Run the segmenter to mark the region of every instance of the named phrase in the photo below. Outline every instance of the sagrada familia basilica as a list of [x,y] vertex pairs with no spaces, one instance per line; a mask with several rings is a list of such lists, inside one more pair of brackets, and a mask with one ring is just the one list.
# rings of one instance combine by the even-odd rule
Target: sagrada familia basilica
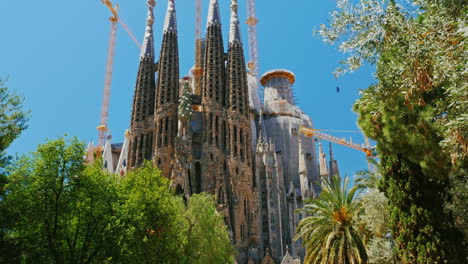
[[[238,250],[237,263],[299,263],[305,253],[300,241],[294,241],[295,230],[303,215],[294,211],[303,206],[304,199],[316,197],[320,192],[320,178],[339,174],[337,163],[331,152],[327,161],[320,143],[299,133],[299,126],[313,127],[312,121],[295,103],[292,87],[295,81],[295,74],[285,69],[273,70],[266,73],[259,80],[247,70],[238,14],[237,0],[231,0],[230,22],[226,52],[221,25],[221,17],[218,0],[210,0],[205,37],[202,44],[203,49],[198,68],[193,68],[189,76],[180,78],[179,67],[178,37],[175,2],[169,0],[164,25],[159,57],[154,53],[153,16],[154,1],[149,0],[146,28],[134,93],[130,124],[124,143],[111,144],[109,139],[103,150],[104,166],[110,172],[124,174],[130,169],[150,160],[161,169],[163,175],[171,180],[176,192],[189,197],[195,193],[206,192],[216,195],[218,210],[223,214],[233,244]],[[265,88],[262,103],[258,94],[260,84]]]

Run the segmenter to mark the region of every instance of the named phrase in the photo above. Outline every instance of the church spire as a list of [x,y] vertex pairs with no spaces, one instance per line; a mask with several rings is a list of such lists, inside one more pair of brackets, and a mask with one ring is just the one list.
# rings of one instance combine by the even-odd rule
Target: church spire
[[301,192],[303,198],[305,198],[309,197],[309,190],[308,171],[306,157],[306,156],[304,152],[302,143],[302,139],[303,138],[299,137],[298,145],[299,153],[299,172],[298,170],[299,175]]
[[207,26],[208,27],[211,25],[216,24],[220,25],[221,23],[218,0],[210,0],[208,13]]
[[168,7],[165,19],[164,27],[163,32],[165,33],[169,31],[171,31],[177,33],[177,27],[176,12],[175,7],[174,0],[169,0]]
[[139,69],[138,71],[134,95],[130,127],[130,131],[128,135],[128,154],[127,158],[128,164],[127,169],[141,165],[144,160],[150,160],[153,152],[152,150],[153,130],[152,126],[148,125],[147,120],[152,120],[153,118],[155,103],[155,95],[156,89],[155,85],[154,64],[154,50],[153,27],[154,20],[153,9],[155,5],[155,0],[147,0],[148,11],[144,41],[141,49]]
[[322,145],[320,141],[319,144],[319,167],[320,177],[327,177],[329,176],[327,164],[326,158],[326,154],[323,151]]
[[307,173],[307,169],[305,157],[303,150],[302,144],[302,140],[299,136],[298,144],[299,156],[299,174],[305,174]]
[[268,149],[267,145],[268,145],[267,137],[264,125],[264,122],[263,117],[260,113],[259,118],[259,131],[257,139],[256,150],[259,152],[267,151]]
[[141,48],[141,53],[140,57],[143,58],[154,58],[154,45],[153,30],[154,16],[153,11],[154,7],[156,4],[154,0],[148,0],[147,2],[148,10],[144,40],[143,44]]
[[330,143],[329,142],[330,158],[329,164],[330,172],[330,179],[332,176],[340,178],[338,177],[340,177],[338,165],[338,161],[334,159],[332,148],[332,144]]
[[158,76],[157,83],[154,121],[155,133],[154,152],[153,159],[162,172],[165,177],[170,177],[172,168],[171,160],[174,154],[174,145],[176,137],[178,133],[178,111],[179,89],[179,64],[178,41],[176,23],[176,14],[174,0],[169,0],[163,31],[163,35],[158,66]]
[[231,3],[231,14],[230,29],[229,40],[229,44],[234,43],[241,43],[241,39],[239,22],[238,13],[238,7],[237,0],[232,0]]
[[248,117],[249,115],[249,106],[247,77],[245,65],[245,60],[240,35],[239,23],[237,11],[238,7],[237,4],[237,0],[231,0],[231,18],[227,67],[227,71],[228,103],[231,114],[235,113]]
[[207,22],[205,50],[204,54],[202,94],[202,100],[206,107],[208,103],[213,107],[215,106],[224,107],[226,102],[225,73],[226,75],[225,66],[225,57],[220,20],[218,0],[210,0]]

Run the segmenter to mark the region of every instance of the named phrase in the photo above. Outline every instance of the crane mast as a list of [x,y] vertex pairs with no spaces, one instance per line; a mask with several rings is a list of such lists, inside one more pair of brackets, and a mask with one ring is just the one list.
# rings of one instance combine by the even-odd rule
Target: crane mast
[[249,49],[249,56],[250,60],[248,63],[248,67],[252,74],[258,78],[259,59],[258,56],[257,37],[257,33],[256,26],[259,21],[256,17],[255,0],[247,0],[247,13],[248,19],[247,17],[246,23],[248,26]]
[[116,36],[118,19],[118,12],[117,14],[118,5],[113,5],[110,0],[101,0],[102,3],[106,5],[109,9],[113,15],[109,19],[111,23],[111,27],[108,48],[106,68],[104,87],[103,97],[100,118],[100,122],[98,128],[98,147],[102,148],[105,142],[106,138],[108,134],[108,123],[109,105],[111,89],[112,77],[115,49]]
[[344,139],[340,138],[321,132],[317,129],[308,128],[304,126],[300,126],[300,127],[299,131],[305,135],[305,136],[310,137],[314,136],[325,140],[339,144],[347,147],[361,151],[365,153],[367,157],[370,157],[375,156],[371,148],[367,146],[365,147],[355,143],[348,141]]
[[196,14],[195,15],[195,65],[193,70],[194,82],[194,94],[201,95],[202,77],[203,70],[202,67],[202,0],[195,0],[196,4],[195,9]]

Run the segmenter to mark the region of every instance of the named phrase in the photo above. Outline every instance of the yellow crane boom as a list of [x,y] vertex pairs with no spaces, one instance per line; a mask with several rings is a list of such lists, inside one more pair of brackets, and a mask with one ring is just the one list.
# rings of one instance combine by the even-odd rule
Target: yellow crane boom
[[111,29],[110,33],[108,51],[107,58],[105,79],[102,104],[100,118],[100,122],[98,127],[97,125],[98,133],[98,147],[102,148],[104,146],[108,133],[108,121],[109,109],[110,97],[112,81],[112,75],[114,59],[116,36],[117,27],[118,19],[118,12],[117,14],[118,5],[113,5],[110,0],[101,0],[102,3],[108,7],[113,16],[108,19],[111,21]]
[[324,133],[317,129],[313,129],[301,125],[299,131],[308,137],[313,137],[313,136],[332,142],[348,147],[354,149],[361,151],[365,153],[367,157],[371,157],[374,156],[371,148],[365,147],[347,140]]
[[112,2],[109,0],[101,0],[102,3],[108,7],[108,8],[111,12],[113,16],[108,19],[112,20],[110,21],[115,23],[118,22],[118,15],[117,8],[118,10],[118,5],[113,6]]

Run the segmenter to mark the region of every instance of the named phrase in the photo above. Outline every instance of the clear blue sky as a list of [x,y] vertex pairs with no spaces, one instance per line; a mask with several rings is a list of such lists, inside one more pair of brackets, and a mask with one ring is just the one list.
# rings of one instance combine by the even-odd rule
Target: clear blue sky
[[[110,26],[108,19],[110,12],[98,0],[78,1],[49,0],[45,1],[0,1],[0,77],[9,76],[8,86],[25,97],[26,108],[32,111],[28,129],[7,149],[10,154],[31,152],[40,143],[64,134],[73,135],[84,141],[97,140],[97,127],[99,120]],[[372,69],[368,68],[336,80],[332,73],[344,57],[335,48],[326,45],[313,35],[313,29],[318,27],[320,23],[326,23],[330,12],[335,6],[336,0],[257,0],[258,40],[261,73],[277,68],[289,69],[296,74],[295,93],[300,107],[312,118],[316,128],[343,130],[357,130],[356,114],[352,112],[352,104],[358,97],[358,89],[363,89],[373,82]],[[113,142],[123,141],[123,132],[128,127],[133,93],[139,58],[139,50],[124,30],[120,26],[117,36],[112,92],[109,117],[109,127],[113,136]],[[176,0],[179,35],[180,71],[182,76],[187,73],[193,64],[194,52],[194,0]],[[120,15],[141,42],[143,36],[147,9],[144,0],[115,0],[120,6]],[[334,153],[339,162],[342,173],[352,174],[356,171],[367,167],[363,153],[334,144]],[[164,16],[167,5],[165,1],[157,1],[155,12],[155,51],[159,53]],[[229,0],[220,0],[220,5],[225,43],[228,37],[229,9]],[[243,22],[246,17],[246,0],[239,0],[240,17]],[[354,142],[364,142],[360,134],[335,134],[341,136],[352,136]],[[243,38],[247,56],[247,26],[242,24]],[[208,0],[204,0],[203,24],[205,28]],[[340,93],[335,92],[337,84],[341,89]]]

